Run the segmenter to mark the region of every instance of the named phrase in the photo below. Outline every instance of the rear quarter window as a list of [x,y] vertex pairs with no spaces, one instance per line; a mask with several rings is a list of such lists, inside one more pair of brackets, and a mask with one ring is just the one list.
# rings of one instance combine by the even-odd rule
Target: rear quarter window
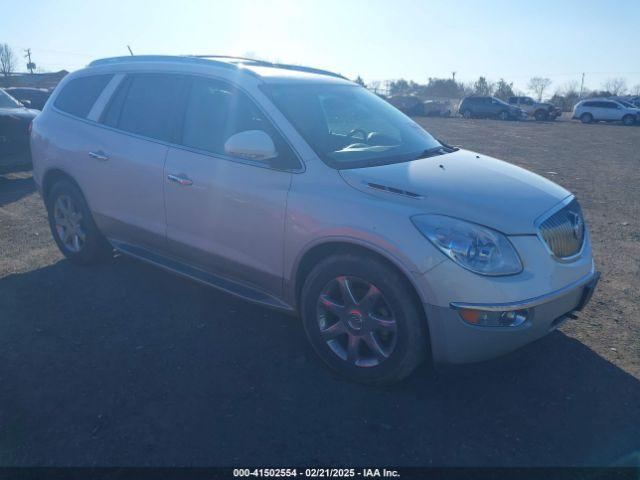
[[109,74],[107,75],[99,75],[87,76],[74,79],[68,82],[57,96],[54,104],[56,108],[66,113],[82,118],[86,118],[96,100],[114,75]]

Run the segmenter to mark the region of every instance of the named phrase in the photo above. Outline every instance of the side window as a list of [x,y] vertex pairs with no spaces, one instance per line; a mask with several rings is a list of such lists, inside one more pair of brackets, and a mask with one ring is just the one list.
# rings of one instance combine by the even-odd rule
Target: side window
[[102,118],[102,123],[124,131],[168,142],[175,142],[179,136],[179,125],[182,114],[184,96],[186,92],[187,82],[186,78],[180,75],[162,74],[131,74],[123,81],[111,100]]
[[62,111],[85,119],[93,105],[113,75],[94,75],[74,79],[65,85],[62,90],[57,96],[54,106]]
[[237,133],[249,130],[262,130],[272,138],[279,156],[270,161],[270,165],[276,168],[295,168],[299,166],[299,162],[286,142],[271,123],[248,96],[225,82],[201,78],[194,78],[188,98],[184,117],[181,144],[193,148],[220,155],[225,155],[224,145],[228,138]]
[[518,97],[510,97],[508,101],[509,104],[518,104]]
[[594,104],[597,102],[585,102],[581,105],[584,107],[593,107],[597,106]]

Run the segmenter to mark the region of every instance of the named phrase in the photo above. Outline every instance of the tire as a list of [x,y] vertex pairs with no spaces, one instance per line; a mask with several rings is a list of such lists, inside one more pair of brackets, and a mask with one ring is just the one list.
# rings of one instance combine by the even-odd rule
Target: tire
[[538,110],[534,113],[534,117],[536,121],[546,121],[548,118],[548,112],[547,112],[543,110]]
[[499,119],[504,121],[509,120],[510,116],[508,111],[504,110],[505,111],[501,111],[498,116]]
[[634,125],[635,121],[635,119],[633,115],[625,115],[622,119],[622,123],[626,126],[630,126]]
[[[412,287],[403,275],[377,258],[358,254],[338,254],[327,258],[318,264],[308,275],[301,292],[301,314],[306,335],[317,354],[330,368],[352,381],[370,384],[387,384],[396,382],[408,376],[424,359],[429,348],[428,331],[422,307],[412,294]],[[347,284],[353,301],[349,301],[343,287]],[[348,345],[355,345],[352,351]]]
[[462,116],[466,119],[470,119],[472,118],[472,114],[470,110],[466,110],[462,112]]
[[589,113],[583,113],[580,117],[580,121],[585,124],[588,124],[593,122],[593,115]]
[[99,231],[92,217],[91,213],[81,192],[75,184],[68,180],[59,180],[51,189],[46,202],[49,224],[54,239],[61,252],[70,260],[78,264],[91,264],[106,260],[113,255],[113,248]]

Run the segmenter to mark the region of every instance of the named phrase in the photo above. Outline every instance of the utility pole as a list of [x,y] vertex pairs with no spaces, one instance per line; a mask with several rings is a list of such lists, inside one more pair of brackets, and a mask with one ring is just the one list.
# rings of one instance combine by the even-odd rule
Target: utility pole
[[26,53],[24,57],[28,59],[27,68],[30,72],[32,75],[33,73],[33,71],[36,67],[35,62],[34,64],[31,60],[31,49],[29,48],[28,47],[25,51]]
[[127,45],[127,49],[128,49],[131,56],[133,56],[134,55],[132,51],[132,50],[129,45]]
[[582,75],[580,91],[579,98],[582,98],[583,92],[584,82],[585,74],[583,71]]
[[455,83],[455,77],[457,72],[456,71],[452,71],[452,78]]

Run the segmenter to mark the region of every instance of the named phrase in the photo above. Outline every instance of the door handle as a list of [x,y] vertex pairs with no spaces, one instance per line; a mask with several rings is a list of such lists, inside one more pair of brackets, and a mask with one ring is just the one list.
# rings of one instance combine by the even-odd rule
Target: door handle
[[89,157],[96,159],[100,161],[106,161],[110,158],[103,153],[105,152],[99,151],[95,152],[91,151],[88,153]]
[[168,180],[169,180],[183,186],[189,186],[193,184],[193,181],[185,176],[179,175],[168,174],[167,176]]

